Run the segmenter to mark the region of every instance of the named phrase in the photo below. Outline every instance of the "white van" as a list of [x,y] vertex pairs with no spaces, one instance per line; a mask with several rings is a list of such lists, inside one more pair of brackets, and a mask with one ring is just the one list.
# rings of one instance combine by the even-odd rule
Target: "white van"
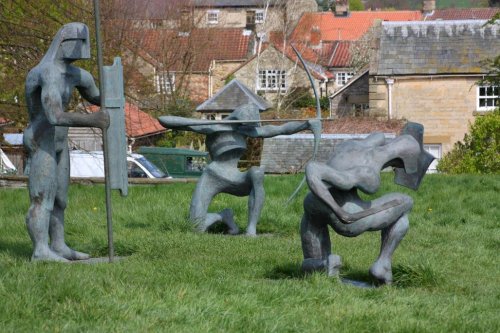
[[[70,177],[104,177],[104,156],[102,151],[89,151],[74,150],[70,152]],[[132,154],[127,154],[128,177],[133,178],[173,178],[166,174],[160,170],[143,156],[139,154]]]

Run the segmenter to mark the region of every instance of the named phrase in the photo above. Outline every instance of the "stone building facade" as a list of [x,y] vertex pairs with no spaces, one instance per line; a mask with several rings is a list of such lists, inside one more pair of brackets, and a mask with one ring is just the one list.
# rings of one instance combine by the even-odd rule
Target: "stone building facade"
[[500,24],[485,25],[486,21],[476,20],[458,21],[408,22],[383,22],[380,28],[380,39],[371,62],[369,84],[369,100],[370,114],[377,117],[405,119],[421,123],[425,126],[424,142],[430,149],[434,149],[437,155],[441,155],[449,151],[455,142],[462,140],[470,124],[480,115],[493,110],[495,102],[499,100],[498,88],[479,86],[477,82],[486,75],[487,69],[483,67],[481,62],[488,58],[492,59],[500,54]]

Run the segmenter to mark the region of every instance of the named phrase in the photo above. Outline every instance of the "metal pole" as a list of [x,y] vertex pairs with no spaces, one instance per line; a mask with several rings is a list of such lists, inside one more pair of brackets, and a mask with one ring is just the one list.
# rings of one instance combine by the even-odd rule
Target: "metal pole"
[[[114,259],[113,233],[112,224],[112,213],[111,190],[111,181],[109,177],[109,159],[107,153],[108,146],[107,137],[107,128],[102,129],[104,156],[105,182],[106,210],[107,224],[108,248],[109,263],[112,263]],[[97,51],[100,93],[101,111],[103,111],[105,102],[105,79],[103,71],[103,60],[101,38],[100,34],[101,30],[100,25],[100,17],[99,0],[93,0],[95,21],[96,39]]]

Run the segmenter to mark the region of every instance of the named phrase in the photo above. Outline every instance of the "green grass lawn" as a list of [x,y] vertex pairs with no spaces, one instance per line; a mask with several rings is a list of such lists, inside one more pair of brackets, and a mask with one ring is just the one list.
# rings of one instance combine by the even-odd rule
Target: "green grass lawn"
[[[461,176],[427,175],[417,193],[394,185],[391,174],[384,174],[382,192],[400,191],[413,195],[415,206],[410,216],[410,230],[393,257],[395,285],[371,289],[357,288],[321,274],[303,275],[300,270],[302,258],[299,227],[305,190],[293,204],[284,207],[284,202],[300,180],[300,176],[267,176],[265,185],[267,198],[258,231],[262,236],[255,238],[223,235],[221,226],[209,234],[194,233],[187,221],[190,200],[194,184],[179,184],[156,186],[133,186],[127,199],[113,194],[115,253],[127,258],[119,262],[90,265],[80,264],[30,263],[31,244],[23,221],[29,202],[26,189],[0,189],[0,332],[361,332],[500,332],[500,176]],[[72,186],[66,220],[67,241],[73,248],[99,256],[106,256],[107,250],[104,192],[103,186]],[[356,238],[344,238],[331,232],[333,251],[343,257],[342,277],[369,282],[368,270],[379,250],[379,233],[369,233]],[[247,199],[221,195],[213,203],[210,210],[219,210],[228,206],[234,208],[238,224],[245,230]]]

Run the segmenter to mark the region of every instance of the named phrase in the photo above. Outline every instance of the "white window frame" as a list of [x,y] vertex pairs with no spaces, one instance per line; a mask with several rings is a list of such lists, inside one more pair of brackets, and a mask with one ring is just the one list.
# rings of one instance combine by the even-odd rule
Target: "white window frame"
[[436,167],[438,163],[442,156],[442,145],[440,144],[423,144],[423,149],[435,157],[435,160],[430,164],[427,172],[430,173],[436,173],[437,171]]
[[496,86],[484,85],[477,87],[477,102],[476,106],[478,111],[490,111],[495,109],[500,101],[500,87]]
[[175,91],[175,73],[169,72],[159,72],[155,74],[155,84],[157,92],[157,93],[162,94],[166,94],[168,95]]
[[265,11],[263,10],[255,10],[255,22],[256,24],[260,24],[264,23],[265,19]]
[[257,79],[257,84],[258,90],[265,91],[285,91],[287,88],[286,70],[271,69],[273,70],[260,70]]
[[350,72],[337,72],[335,76],[336,83],[338,86],[342,86],[346,84],[354,75],[354,73]]
[[219,10],[208,10],[207,13],[207,23],[211,25],[215,25],[219,23]]

